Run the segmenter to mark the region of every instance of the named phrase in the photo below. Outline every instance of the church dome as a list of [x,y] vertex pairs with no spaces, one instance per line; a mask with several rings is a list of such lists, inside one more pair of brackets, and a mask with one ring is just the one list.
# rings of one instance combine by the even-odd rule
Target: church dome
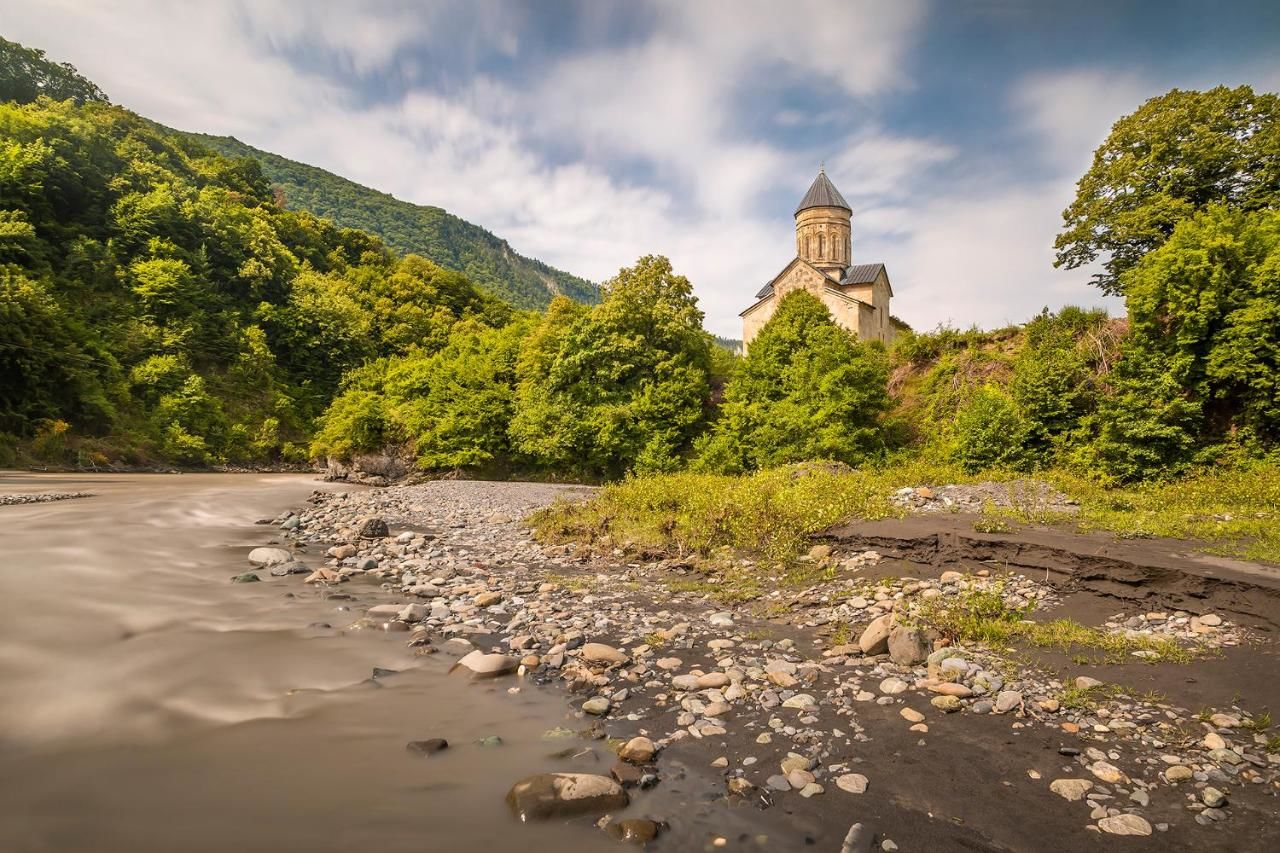
[[827,177],[823,168],[819,173],[800,203],[795,212],[796,215],[807,209],[819,207],[831,207],[840,208],[852,212],[852,209],[834,185]]

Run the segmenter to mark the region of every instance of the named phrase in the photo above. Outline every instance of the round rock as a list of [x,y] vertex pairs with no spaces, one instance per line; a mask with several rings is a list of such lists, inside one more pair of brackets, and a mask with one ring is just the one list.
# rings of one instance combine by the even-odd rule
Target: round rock
[[523,821],[542,820],[558,817],[570,817],[586,814],[599,814],[625,807],[630,802],[626,792],[615,780],[604,776],[575,773],[546,773],[529,777],[516,783],[507,794],[506,801],[516,817]]
[[293,561],[292,553],[284,549],[273,547],[259,547],[251,550],[248,555],[248,561],[254,565],[267,566]]
[[515,671],[519,666],[519,660],[513,657],[496,653],[488,654],[476,649],[457,661],[456,667],[464,668],[479,677],[494,677],[504,675]]
[[842,790],[855,794],[862,794],[868,789],[869,781],[865,775],[854,773],[849,773],[838,776],[835,781],[837,786]]

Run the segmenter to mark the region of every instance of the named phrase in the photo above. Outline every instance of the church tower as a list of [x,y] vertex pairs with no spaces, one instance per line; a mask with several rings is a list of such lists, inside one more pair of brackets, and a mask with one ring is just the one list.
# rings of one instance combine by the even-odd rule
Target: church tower
[[851,208],[822,169],[795,210],[796,257],[755,293],[755,301],[742,312],[744,353],[773,315],[781,301],[794,291],[804,291],[821,301],[837,324],[864,341],[877,340],[890,345],[897,333],[889,310],[893,292],[885,265],[877,262],[853,263],[851,251]]
[[795,211],[797,256],[838,281],[851,262],[851,208],[822,169]]

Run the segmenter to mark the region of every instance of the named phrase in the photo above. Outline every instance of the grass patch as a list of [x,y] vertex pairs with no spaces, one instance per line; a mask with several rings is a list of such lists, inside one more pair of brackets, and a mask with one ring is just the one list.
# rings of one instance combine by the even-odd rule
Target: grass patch
[[708,554],[722,547],[783,559],[801,552],[811,534],[849,519],[876,519],[901,516],[905,512],[888,499],[895,489],[924,482],[957,481],[964,477],[953,469],[916,463],[852,470],[844,466],[819,462],[780,467],[745,476],[681,473],[633,478],[608,486],[588,502],[558,502],[533,514],[529,519],[541,541],[553,542],[626,543],[634,547],[657,548],[680,554]]
[[552,583],[563,587],[573,592],[588,592],[593,590],[596,582],[594,577],[548,572],[544,578],[545,582]]
[[829,640],[831,646],[839,646],[851,643],[853,639],[853,633],[850,624],[846,622],[841,622],[832,633]]
[[[900,517],[906,512],[889,499],[897,488],[927,484],[1007,481],[1021,475],[991,471],[969,476],[953,466],[901,458],[855,470],[831,463],[804,463],[737,476],[685,472],[633,478],[607,486],[586,502],[559,502],[534,513],[529,519],[540,541],[655,550],[675,555],[708,555],[722,548],[783,560],[805,551],[810,535],[846,520]],[[1080,503],[1079,515],[1043,511],[1033,487],[1021,501],[1016,487],[1010,493],[1014,506],[986,506],[973,529],[990,533],[1011,532],[1011,522],[1034,524],[1075,523],[1081,531],[1106,531],[1122,537],[1202,540],[1209,553],[1280,563],[1280,464],[1259,462],[1206,470],[1178,480],[1112,488],[1079,475],[1057,470],[1035,474]]]
[[992,514],[994,515],[984,515],[975,520],[972,526],[975,532],[992,534],[1012,533],[1014,529],[1007,519],[1001,516]]
[[1073,620],[1061,619],[1041,623],[1028,620],[1032,607],[1010,608],[1005,604],[1003,583],[995,582],[986,588],[961,591],[957,594],[918,601],[909,617],[916,623],[932,628],[955,644],[978,643],[994,647],[1003,647],[1018,642],[1038,648],[1056,650],[1075,657],[1078,662],[1089,660],[1089,656],[1104,663],[1121,663],[1136,657],[1147,662],[1190,662],[1200,655],[1200,650],[1183,645],[1172,638],[1150,635],[1129,635],[1087,626]]
[[1157,482],[1122,488],[1108,488],[1080,477],[1060,472],[1051,472],[1041,476],[1081,503],[1078,525],[1085,530],[1101,530],[1132,538],[1160,537],[1204,540],[1210,544],[1202,550],[1223,555],[1280,563],[1280,465],[1258,462],[1231,467],[1208,469],[1175,481]]
[[1265,712],[1255,715],[1242,721],[1242,728],[1249,730],[1256,734],[1260,734],[1272,727],[1273,719],[1270,712]]
[[1167,697],[1155,691],[1137,693],[1121,685],[1104,683],[1088,687],[1080,687],[1073,685],[1066,686],[1057,698],[1063,708],[1085,712],[1094,712],[1108,700],[1125,699],[1139,704],[1156,705],[1167,702]]
[[644,643],[652,648],[657,649],[663,647],[668,641],[664,635],[658,632],[653,632],[646,635],[642,638]]

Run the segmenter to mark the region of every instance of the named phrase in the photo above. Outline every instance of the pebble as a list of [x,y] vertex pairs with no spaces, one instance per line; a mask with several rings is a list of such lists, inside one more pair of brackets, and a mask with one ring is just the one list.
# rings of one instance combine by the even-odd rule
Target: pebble
[[1214,808],[1220,807],[1228,801],[1225,794],[1216,788],[1212,787],[1205,787],[1201,793],[1201,799],[1204,804],[1209,807]]
[[1073,778],[1054,779],[1049,786],[1051,791],[1069,801],[1077,801],[1083,798],[1086,793],[1094,787],[1094,783],[1090,780]]
[[961,704],[959,699],[953,695],[941,695],[933,697],[929,703],[936,708],[947,713],[952,713],[960,710]]
[[865,775],[854,773],[849,773],[838,776],[835,781],[837,786],[842,790],[854,794],[862,794],[868,789],[869,781]]
[[637,764],[646,764],[650,762],[656,753],[656,746],[650,738],[642,736],[637,736],[628,741],[620,750],[619,755],[623,760]]
[[494,653],[487,654],[479,650],[475,650],[460,659],[455,666],[467,669],[475,675],[483,677],[494,677],[514,672],[519,666],[519,660],[511,656]]
[[625,664],[630,660],[626,654],[611,646],[595,642],[582,645],[582,655],[586,660],[597,663],[616,664]]
[[895,677],[889,677],[880,682],[879,688],[882,693],[886,695],[898,695],[906,691],[909,686],[906,681]]
[[293,561],[293,555],[285,549],[273,547],[259,547],[251,550],[247,557],[248,561],[254,565],[267,566]]
[[1098,826],[1104,832],[1116,835],[1145,836],[1152,834],[1152,827],[1147,820],[1136,814],[1120,814],[1113,816],[1105,817],[1099,820]]
[[407,750],[416,754],[426,756],[432,755],[447,749],[449,745],[446,739],[440,738],[433,738],[426,740],[409,742],[406,746]]

